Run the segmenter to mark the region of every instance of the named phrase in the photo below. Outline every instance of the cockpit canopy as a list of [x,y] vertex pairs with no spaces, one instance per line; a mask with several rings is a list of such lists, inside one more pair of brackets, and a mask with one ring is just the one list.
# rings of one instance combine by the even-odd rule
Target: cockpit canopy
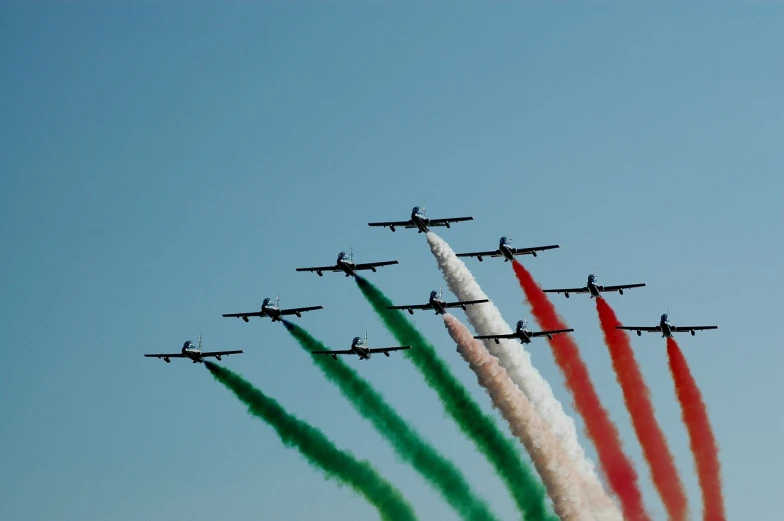
[[663,322],[667,322],[668,318],[668,314],[666,313],[661,315],[661,321]]
[[338,256],[338,260],[343,260],[347,259],[348,256],[347,256],[346,252],[340,252]]
[[511,241],[508,237],[504,236],[503,235],[500,239],[500,244],[503,245],[510,243]]
[[264,298],[262,305],[263,307],[267,307],[271,302],[271,298]]
[[421,210],[419,206],[416,206],[412,208],[412,215],[422,215],[421,212]]
[[352,342],[352,345],[358,346],[363,344],[362,338],[358,336],[356,338],[355,336]]
[[189,340],[183,344],[183,349],[192,349],[193,347],[193,343]]
[[591,283],[595,282],[596,278],[596,275],[594,274],[589,274],[588,278],[588,282]]
[[438,291],[433,290],[433,291],[430,292],[430,299],[434,299],[438,298]]
[[526,326],[526,320],[522,319],[517,321],[517,329],[524,329]]

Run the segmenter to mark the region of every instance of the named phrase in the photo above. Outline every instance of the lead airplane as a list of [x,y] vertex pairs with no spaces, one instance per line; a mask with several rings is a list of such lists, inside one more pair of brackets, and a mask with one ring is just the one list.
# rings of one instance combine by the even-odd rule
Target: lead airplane
[[303,268],[296,268],[296,271],[303,271],[316,272],[319,276],[323,276],[323,272],[344,272],[346,277],[351,276],[357,276],[357,271],[366,270],[371,270],[376,273],[376,267],[398,264],[398,260],[356,264],[353,260],[353,254],[350,256],[344,252],[340,252],[337,258],[336,265],[332,266],[311,267]]
[[589,298],[601,298],[601,292],[611,292],[618,291],[620,295],[623,295],[623,290],[632,288],[643,287],[647,285],[644,283],[609,286],[603,286],[596,283],[598,279],[595,274],[588,275],[587,283],[586,287],[576,288],[548,289],[542,290],[546,293],[564,293],[566,298],[569,298],[570,293],[590,293],[591,297]]
[[651,332],[658,332],[662,333],[662,338],[672,338],[674,332],[690,332],[693,337],[696,331],[701,330],[705,330],[718,329],[718,326],[674,326],[669,321],[667,313],[661,315],[659,325],[654,327],[624,326],[617,326],[615,329],[636,331],[638,336],[641,336],[642,331]]
[[369,226],[374,227],[381,226],[390,228],[392,232],[396,232],[396,227],[409,228],[414,228],[418,229],[418,233],[426,233],[430,231],[428,227],[439,227],[444,226],[450,229],[450,223],[460,222],[474,220],[472,216],[464,217],[433,219],[426,218],[426,211],[418,206],[414,206],[411,212],[411,218],[407,221],[398,221],[376,222],[368,223]]
[[301,318],[301,313],[319,309],[323,309],[323,306],[318,306],[284,309],[279,309],[279,296],[276,297],[274,306],[271,298],[265,298],[262,303],[260,311],[244,313],[226,314],[221,315],[224,317],[233,317],[242,318],[245,322],[249,322],[249,317],[267,317],[271,318],[272,322],[281,321],[283,316],[294,315]]
[[481,263],[484,257],[504,257],[506,263],[513,260],[515,256],[520,255],[530,254],[536,257],[537,251],[541,251],[559,248],[559,245],[553,245],[524,248],[514,248],[510,246],[512,240],[506,236],[502,236],[499,241],[499,245],[498,250],[477,252],[463,253],[457,254],[457,257],[476,257]]
[[575,329],[565,329],[533,332],[527,329],[527,318],[518,321],[516,327],[515,332],[510,334],[486,335],[474,336],[475,339],[493,339],[497,345],[501,339],[518,339],[521,344],[530,344],[533,338],[546,336],[551,340],[554,335],[571,332]]
[[376,348],[368,348],[367,333],[366,331],[364,340],[358,336],[353,339],[350,350],[333,350],[313,351],[310,353],[314,355],[323,354],[328,355],[333,357],[333,359],[337,359],[338,355],[355,355],[359,356],[360,360],[366,360],[370,359],[373,353],[384,353],[385,356],[390,357],[389,352],[410,349],[412,346],[403,346]]
[[452,302],[445,302],[442,298],[441,290],[437,291],[434,290],[430,292],[429,300],[427,304],[396,306],[388,306],[388,309],[407,309],[410,315],[414,314],[413,310],[422,310],[433,309],[437,315],[446,313],[446,309],[459,307],[465,310],[467,305],[486,303],[490,301],[487,299]]
[[205,358],[214,357],[219,361],[224,356],[243,353],[242,350],[221,351],[209,352],[201,352],[202,336],[200,333],[197,347],[196,348],[190,340],[186,341],[183,345],[180,353],[145,354],[144,357],[152,357],[160,359],[162,358],[166,363],[170,363],[170,358],[188,358],[194,363],[203,363]]

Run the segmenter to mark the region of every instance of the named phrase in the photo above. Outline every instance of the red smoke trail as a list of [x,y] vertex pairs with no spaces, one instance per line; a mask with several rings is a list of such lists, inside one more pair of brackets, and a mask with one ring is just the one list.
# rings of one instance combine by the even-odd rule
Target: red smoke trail
[[649,467],[652,480],[667,510],[670,520],[685,520],[687,516],[687,499],[670,450],[664,435],[656,419],[649,391],[633,353],[628,335],[625,331],[616,329],[620,324],[614,311],[603,298],[598,298],[595,302],[606,344],[609,350],[616,378],[622,390],[626,406],[631,418],[634,429]]
[[702,399],[700,391],[691,373],[685,358],[674,339],[667,337],[667,351],[670,369],[674,382],[676,394],[681,407],[683,421],[687,429],[703,498],[703,521],[726,521],[722,490],[717,446],[705,405]]
[[[592,383],[587,368],[580,355],[576,344],[569,335],[556,335],[549,341],[555,360],[565,377],[565,381],[574,401],[577,410],[584,420],[587,434],[596,448],[600,463],[611,487],[620,500],[624,516],[627,521],[651,521],[643,504],[636,472],[631,462],[624,453],[618,431],[601,403]],[[549,330],[567,328],[547,297],[526,269],[518,261],[513,261],[513,268],[532,308],[532,312],[542,328]]]

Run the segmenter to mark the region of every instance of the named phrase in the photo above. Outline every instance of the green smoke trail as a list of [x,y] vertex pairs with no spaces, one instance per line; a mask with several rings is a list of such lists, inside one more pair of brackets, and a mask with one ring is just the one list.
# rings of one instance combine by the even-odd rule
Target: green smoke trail
[[[330,381],[337,385],[343,395],[361,415],[370,421],[379,433],[385,437],[400,457],[410,464],[433,485],[452,508],[466,521],[497,521],[496,517],[491,513],[487,504],[476,496],[463,476],[455,466],[428,443],[407,423],[397,413],[371,385],[340,359],[334,360],[329,356],[315,358],[314,362]],[[284,324],[292,335],[307,352],[328,349],[325,345],[314,338],[305,330],[296,325],[284,320]]]
[[356,277],[357,284],[365,297],[388,329],[402,345],[411,345],[412,349],[405,351],[405,355],[422,374],[430,387],[437,393],[442,404],[464,434],[470,438],[478,449],[491,463],[504,482],[526,520],[538,520],[557,521],[557,517],[548,510],[546,492],[534,471],[523,462],[514,442],[503,435],[491,418],[483,413],[480,407],[471,397],[467,390],[451,372],[434,348],[414,326],[399,310],[387,309],[394,304],[379,289],[363,278]]
[[266,422],[273,427],[284,444],[297,449],[306,459],[312,465],[323,470],[328,478],[334,478],[346,484],[376,507],[382,519],[386,521],[416,521],[417,518],[412,508],[399,491],[383,478],[379,474],[368,462],[358,460],[349,452],[338,449],[322,432],[285,411],[282,406],[236,374],[227,369],[210,362],[204,362],[213,377],[232,391],[240,401],[247,405],[250,413]]

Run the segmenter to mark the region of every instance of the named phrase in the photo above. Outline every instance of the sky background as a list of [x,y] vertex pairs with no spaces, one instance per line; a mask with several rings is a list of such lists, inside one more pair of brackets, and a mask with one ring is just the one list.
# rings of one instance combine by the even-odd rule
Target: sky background
[[[199,366],[175,359],[169,365],[141,354],[174,351],[203,332],[205,349],[245,349],[245,354],[224,360],[227,365],[375,467],[401,489],[423,519],[458,519],[438,496],[344,400],[279,324],[221,318],[222,313],[256,311],[264,297],[280,292],[282,306],[325,305],[296,322],[336,349],[367,329],[372,345],[394,343],[352,282],[339,275],[297,273],[293,268],[333,263],[338,252],[353,247],[356,261],[400,260],[368,277],[399,304],[422,302],[443,282],[424,238],[412,231],[369,228],[368,221],[406,219],[412,206],[426,201],[429,217],[475,216],[440,235],[458,251],[495,248],[499,236],[510,232],[517,247],[557,243],[561,248],[523,261],[544,287],[581,285],[595,268],[603,284],[646,282],[648,287],[607,298],[623,322],[652,326],[667,308],[674,324],[718,324],[719,331],[678,337],[705,398],[719,444],[728,519],[779,520],[782,451],[781,379],[782,209],[784,154],[784,5],[696,2],[648,6],[603,2],[577,4],[429,2],[242,2],[15,2],[0,5],[0,275],[0,338],[4,344],[0,397],[0,518],[11,521],[84,520],[307,520],[377,519],[375,510],[348,489],[326,481]],[[411,364],[400,356],[347,361],[377,386],[400,413],[453,460],[503,520],[518,518],[508,494],[488,464],[458,431]],[[598,391],[639,471],[647,508],[655,519],[664,519],[613,374],[592,302],[585,296],[554,300],[574,332]],[[632,340],[697,520],[701,511],[700,494],[661,339],[649,334]],[[510,324],[529,311],[510,266],[497,259],[467,264]],[[440,318],[423,312],[413,318],[487,412],[491,403],[456,352]],[[576,421],[586,452],[596,461],[546,341],[529,346],[535,363]]]

